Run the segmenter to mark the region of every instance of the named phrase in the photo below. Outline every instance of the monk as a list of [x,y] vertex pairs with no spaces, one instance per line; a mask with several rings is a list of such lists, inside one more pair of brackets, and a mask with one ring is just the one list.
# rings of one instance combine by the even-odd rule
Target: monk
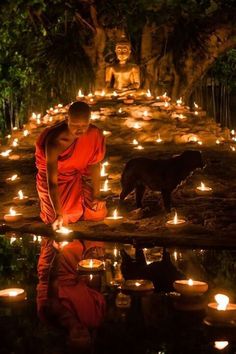
[[36,143],[36,165],[38,170],[37,179],[37,189],[40,201],[41,212],[40,215],[45,224],[52,224],[53,229],[57,229],[64,225],[76,222],[82,219],[96,221],[103,220],[107,213],[105,202],[101,200],[99,196],[100,184],[100,161],[104,159],[105,151],[105,146],[103,134],[98,128],[90,123],[90,108],[85,102],[76,102],[70,105],[67,119],[52,127],[46,128],[39,137]]
[[[90,108],[85,102],[75,102],[70,106],[67,119],[52,127],[46,128],[42,133],[36,143],[36,165],[38,169],[37,180],[37,188],[39,196],[41,209],[40,217],[47,224],[52,224],[54,230],[64,225],[83,219],[96,221],[101,220],[106,216],[107,210],[104,201],[100,200],[99,194],[100,186],[100,161],[104,159],[105,151],[104,136],[96,126],[90,124]],[[44,238],[41,245],[41,250],[38,265],[38,272],[39,282],[37,288],[37,302],[39,318],[48,320],[49,315],[68,330],[70,340],[83,347],[89,344],[91,340],[89,330],[99,327],[104,315],[105,302],[102,294],[95,290],[90,288],[88,284],[78,277],[76,268],[79,261],[84,258],[89,258],[88,250],[102,249],[101,245],[83,243],[79,240],[74,240],[62,249],[52,240]]]

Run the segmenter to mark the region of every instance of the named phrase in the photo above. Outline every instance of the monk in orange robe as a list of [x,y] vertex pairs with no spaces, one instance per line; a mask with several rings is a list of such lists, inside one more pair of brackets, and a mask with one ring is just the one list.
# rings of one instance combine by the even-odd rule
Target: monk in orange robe
[[[68,119],[43,131],[36,143],[36,165],[38,169],[37,180],[37,188],[39,196],[41,209],[41,218],[47,224],[51,224],[55,230],[65,224],[76,222],[81,219],[97,221],[103,219],[107,213],[105,202],[99,199],[100,181],[100,161],[104,159],[105,151],[104,137],[100,130],[89,122],[90,116],[89,106],[83,102],[76,102],[69,107]],[[45,239],[42,244],[38,265],[39,282],[37,288],[37,299],[38,311],[40,318],[51,312],[57,319],[59,323],[68,329],[70,338],[76,338],[80,344],[88,343],[90,339],[88,329],[95,328],[101,323],[104,313],[105,302],[102,294],[92,289],[82,280],[78,278],[76,268],[80,259],[88,257],[80,240],[74,240],[57,254],[53,240]],[[84,248],[93,248],[97,245],[92,244]],[[53,267],[55,271],[53,278],[51,275]],[[56,265],[53,263],[57,259]]]
[[36,165],[38,170],[37,179],[37,188],[40,201],[41,211],[40,215],[43,221],[47,224],[52,224],[54,229],[60,228],[63,224],[74,223],[81,219],[86,220],[98,221],[104,219],[107,213],[105,202],[99,199],[100,181],[100,161],[104,159],[105,151],[105,146],[103,134],[98,128],[90,123],[90,108],[85,102],[75,102],[70,106],[67,119],[56,125],[45,129],[39,137],[36,143]]

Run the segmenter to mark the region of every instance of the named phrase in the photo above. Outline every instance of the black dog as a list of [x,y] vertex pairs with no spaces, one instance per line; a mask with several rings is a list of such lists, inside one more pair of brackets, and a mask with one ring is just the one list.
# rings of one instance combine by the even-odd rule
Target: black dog
[[137,208],[142,208],[142,201],[146,187],[154,191],[161,191],[165,208],[167,212],[171,211],[171,192],[186,179],[195,169],[204,167],[200,151],[187,150],[180,155],[167,159],[160,159],[154,160],[147,158],[139,158],[131,159],[125,166],[121,179],[122,191],[120,195],[120,201],[123,201],[129,193],[130,194],[135,188],[136,196],[136,202]]

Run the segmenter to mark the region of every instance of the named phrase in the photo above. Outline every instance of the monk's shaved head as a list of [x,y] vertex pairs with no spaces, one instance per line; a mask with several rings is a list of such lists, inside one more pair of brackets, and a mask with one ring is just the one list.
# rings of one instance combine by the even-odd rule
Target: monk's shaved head
[[81,120],[89,120],[90,116],[90,108],[88,104],[84,102],[80,101],[79,101],[71,104],[71,105],[68,112],[70,118],[74,120],[76,119]]

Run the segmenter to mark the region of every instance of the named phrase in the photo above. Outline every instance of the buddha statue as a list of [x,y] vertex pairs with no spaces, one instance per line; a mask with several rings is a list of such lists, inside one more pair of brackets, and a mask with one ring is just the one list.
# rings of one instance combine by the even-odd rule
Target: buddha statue
[[[109,66],[106,70],[106,75],[105,79],[107,92],[111,92],[115,90],[119,95],[128,95],[136,92],[140,87],[140,73],[139,66],[131,63],[127,63],[131,53],[131,46],[130,42],[123,38],[116,44],[115,51],[116,55],[119,62],[117,64]],[[113,87],[111,86],[114,81]]]

